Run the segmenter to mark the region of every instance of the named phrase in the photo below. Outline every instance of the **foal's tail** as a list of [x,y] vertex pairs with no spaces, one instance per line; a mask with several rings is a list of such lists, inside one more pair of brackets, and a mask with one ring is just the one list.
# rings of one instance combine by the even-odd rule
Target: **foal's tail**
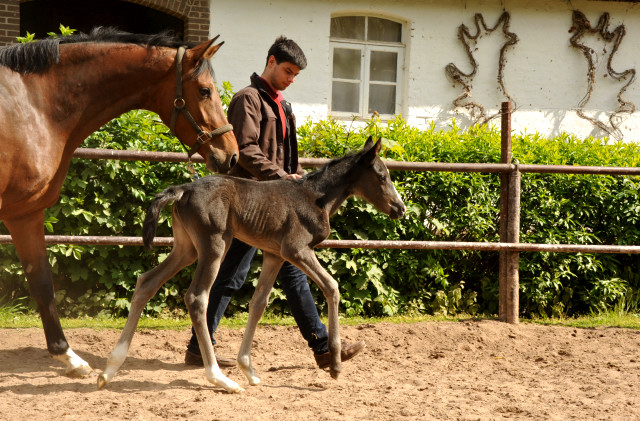
[[150,249],[152,248],[152,241],[155,236],[160,212],[166,205],[180,199],[185,191],[179,186],[172,186],[157,194],[147,211],[144,223],[143,224],[143,241],[145,248]]

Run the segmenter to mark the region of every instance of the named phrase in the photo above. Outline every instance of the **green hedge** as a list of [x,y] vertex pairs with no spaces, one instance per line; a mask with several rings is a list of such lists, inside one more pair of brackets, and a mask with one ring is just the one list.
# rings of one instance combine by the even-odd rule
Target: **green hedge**
[[[498,252],[334,249],[318,249],[319,258],[341,285],[343,312],[350,315],[390,315],[409,312],[430,313],[480,312],[494,315],[497,311]],[[333,217],[331,239],[474,241],[498,242],[499,174],[428,172],[393,172],[393,178],[407,205],[407,217],[395,222],[362,201],[351,198]],[[637,177],[626,177],[523,174],[522,183],[521,241],[535,243],[640,244],[640,185]],[[59,203],[47,212],[47,229],[50,233],[70,235],[140,235],[145,210],[154,194],[169,185],[189,181],[189,174],[184,164],[73,160]],[[617,255],[557,253],[522,253],[520,258],[521,310],[522,315],[569,315],[605,310],[623,304],[629,311],[638,309],[640,284],[640,258],[636,255]],[[299,127],[300,151],[306,157],[335,157],[360,148],[368,135],[384,137],[383,158],[396,160],[452,162],[500,162],[500,132],[482,127],[462,131],[453,124],[448,130],[417,130],[398,118],[385,124],[374,118],[358,129],[331,119]],[[53,246],[49,248],[61,314],[69,316],[102,313],[125,316],[137,275],[151,268],[168,254],[169,248],[157,248],[148,253],[140,247],[86,246]],[[582,140],[565,134],[553,139],[527,134],[513,137],[513,158],[521,163],[540,164],[639,166],[640,148],[637,144],[610,143],[592,138]],[[88,139],[85,147],[181,151],[181,146],[153,114],[137,110],[112,121]],[[0,246],[0,297],[16,297],[28,294],[13,246]],[[165,285],[147,307],[146,315],[183,308],[182,298],[194,269],[189,267]],[[249,281],[232,302],[228,312],[245,311],[261,264],[256,258]],[[271,311],[287,312],[281,290],[275,289]],[[164,213],[157,235],[171,235],[169,212]],[[325,309],[324,300],[314,286],[319,308]],[[226,84],[222,94],[227,102],[231,88]]]

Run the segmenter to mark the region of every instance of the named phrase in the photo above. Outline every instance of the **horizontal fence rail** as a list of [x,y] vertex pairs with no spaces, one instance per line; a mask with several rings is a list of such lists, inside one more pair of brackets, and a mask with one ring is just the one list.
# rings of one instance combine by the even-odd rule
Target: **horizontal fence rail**
[[[428,162],[411,162],[384,160],[389,170],[410,171],[466,172],[493,173],[508,173],[517,170],[523,173],[549,173],[580,174],[613,175],[633,175],[640,176],[640,167],[575,166],[571,165],[541,165],[497,163],[450,163]],[[109,159],[129,161],[177,162],[188,162],[188,155],[184,153],[96,149],[92,148],[79,148],[73,154],[73,158],[94,159]],[[327,163],[331,159],[321,158],[300,158],[299,161],[302,166],[308,168],[317,168]],[[204,159],[198,155],[194,155],[190,161],[198,163],[204,163]]]
[[[592,253],[605,253],[614,254],[618,253],[633,254],[640,254],[640,246],[624,245],[586,245],[564,244],[553,244],[486,242],[419,241],[367,240],[325,240],[316,246],[316,248],[347,248],[370,249],[404,249],[427,250],[463,250],[496,251],[541,252]],[[143,246],[143,237],[119,236],[79,236],[45,235],[45,244],[84,245],[121,246]],[[173,246],[173,237],[154,237],[153,246]],[[8,244],[12,243],[10,235],[0,235],[0,244]]]

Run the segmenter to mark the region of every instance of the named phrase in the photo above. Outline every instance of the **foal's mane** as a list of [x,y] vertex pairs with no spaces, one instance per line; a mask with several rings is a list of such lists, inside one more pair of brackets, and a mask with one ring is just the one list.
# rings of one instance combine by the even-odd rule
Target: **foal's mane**
[[[110,27],[96,27],[89,34],[81,33],[55,38],[49,38],[34,42],[14,45],[0,48],[0,64],[22,74],[43,72],[59,62],[59,44],[93,43],[113,43],[134,44],[149,47],[164,47],[177,48],[181,46],[192,47],[197,44],[183,41],[174,36],[169,31],[151,35],[129,33]],[[202,60],[202,69],[198,68],[195,72],[200,73],[205,70],[210,70],[206,60]]]
[[361,155],[363,151],[359,151],[357,152],[352,152],[342,157],[332,159],[326,164],[314,171],[306,174],[301,181],[307,181],[317,182],[321,180],[325,183],[329,184],[334,181],[343,180],[352,168],[357,158]]

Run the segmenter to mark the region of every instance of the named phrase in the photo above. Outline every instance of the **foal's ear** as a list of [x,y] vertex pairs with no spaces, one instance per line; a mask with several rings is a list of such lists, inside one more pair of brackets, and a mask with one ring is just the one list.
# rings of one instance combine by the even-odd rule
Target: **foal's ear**
[[367,140],[363,149],[364,153],[363,154],[363,158],[365,162],[371,163],[378,156],[381,149],[381,137],[374,145],[371,137],[371,135]]
[[192,49],[194,53],[194,56],[198,62],[203,59],[209,60],[213,56],[224,43],[224,41],[214,45],[215,41],[219,38],[219,34],[217,36],[210,40],[200,44]]

